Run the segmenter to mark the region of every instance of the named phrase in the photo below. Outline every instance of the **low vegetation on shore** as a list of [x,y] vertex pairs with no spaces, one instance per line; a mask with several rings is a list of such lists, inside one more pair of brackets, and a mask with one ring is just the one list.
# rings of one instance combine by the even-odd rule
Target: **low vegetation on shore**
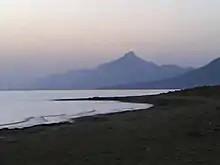
[[[197,164],[220,165],[220,160],[219,156],[220,150],[220,86],[213,87],[203,87],[153,96],[122,97],[106,98],[90,98],[87,100],[113,100],[126,102],[145,103],[155,104],[153,108],[147,110],[143,110],[113,114],[79,118],[72,124],[55,124],[44,126],[37,126],[20,130],[9,130],[5,129],[0,131],[0,164],[5,165],[12,165],[16,164],[29,165],[83,165],[87,164],[92,165],[164,165],[193,165]],[[56,101],[75,101],[70,99],[66,100],[53,100]]]

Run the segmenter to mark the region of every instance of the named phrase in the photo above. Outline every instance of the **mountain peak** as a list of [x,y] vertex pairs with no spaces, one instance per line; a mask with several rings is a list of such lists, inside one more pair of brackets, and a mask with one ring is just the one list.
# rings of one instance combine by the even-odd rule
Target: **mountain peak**
[[139,67],[146,68],[154,68],[158,66],[152,62],[145,61],[145,60],[137,56],[134,51],[130,51],[128,52],[123,56],[122,57],[117,59],[113,61],[111,61],[107,63],[105,63],[99,66],[98,68],[104,69],[108,68],[109,69],[116,68],[118,69],[123,68],[129,70],[127,69],[132,67],[137,68],[141,68]]
[[137,58],[137,57],[134,51],[130,51],[128,52],[123,56],[126,58],[135,58],[133,57]]

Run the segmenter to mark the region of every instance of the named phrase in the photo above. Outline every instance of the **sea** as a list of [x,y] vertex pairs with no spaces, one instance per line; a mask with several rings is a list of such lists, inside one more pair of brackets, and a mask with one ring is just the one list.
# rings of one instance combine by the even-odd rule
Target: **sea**
[[122,102],[112,101],[73,101],[57,102],[52,100],[57,99],[73,99],[77,98],[100,97],[130,96],[152,95],[169,92],[171,90],[53,90],[48,91],[44,90],[42,91],[0,91],[0,129],[6,128],[10,129],[30,127],[38,125],[57,123],[66,122],[74,122],[75,118],[86,116],[91,116],[99,114],[104,114],[120,112],[127,111],[132,111],[140,109],[146,109],[151,107],[154,105],[146,104],[126,103]]

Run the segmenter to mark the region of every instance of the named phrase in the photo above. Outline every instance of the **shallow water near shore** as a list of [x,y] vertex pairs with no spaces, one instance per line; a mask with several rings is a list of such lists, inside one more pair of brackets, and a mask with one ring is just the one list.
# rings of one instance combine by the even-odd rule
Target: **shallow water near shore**
[[149,104],[142,104],[126,103],[111,101],[85,101],[63,102],[54,102],[50,100],[57,99],[79,98],[98,97],[103,97],[126,96],[134,96],[147,95],[158,94],[168,92],[168,90],[107,90],[93,90],[83,91],[79,90],[75,91],[72,90],[68,91],[1,91],[0,94],[0,129],[5,128],[19,128],[30,127],[36,125],[56,123],[65,122],[73,122],[72,119],[79,117],[119,112],[141,109],[147,109],[153,106]]

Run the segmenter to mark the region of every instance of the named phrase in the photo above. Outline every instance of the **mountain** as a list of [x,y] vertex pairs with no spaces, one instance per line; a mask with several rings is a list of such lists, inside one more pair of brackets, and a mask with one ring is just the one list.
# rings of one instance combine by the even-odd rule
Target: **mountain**
[[134,83],[112,87],[109,88],[120,89],[182,89],[195,87],[200,86],[206,86],[219,85],[220,83],[220,73],[219,75],[220,67],[220,58],[217,58],[208,64],[200,68],[196,69],[194,69],[182,75],[177,76],[172,78],[168,78],[163,80],[148,82]]
[[139,57],[131,50],[122,57],[118,59],[101,65],[93,69],[87,70],[70,71],[64,74],[51,76],[44,79],[39,80],[33,85],[35,86],[31,85],[36,89],[95,89],[107,86],[116,86],[120,84],[135,83],[144,81],[145,82],[160,80],[167,78],[173,77],[187,72],[191,69],[187,68],[182,68],[175,65],[169,65],[159,66],[152,62],[145,61]]

